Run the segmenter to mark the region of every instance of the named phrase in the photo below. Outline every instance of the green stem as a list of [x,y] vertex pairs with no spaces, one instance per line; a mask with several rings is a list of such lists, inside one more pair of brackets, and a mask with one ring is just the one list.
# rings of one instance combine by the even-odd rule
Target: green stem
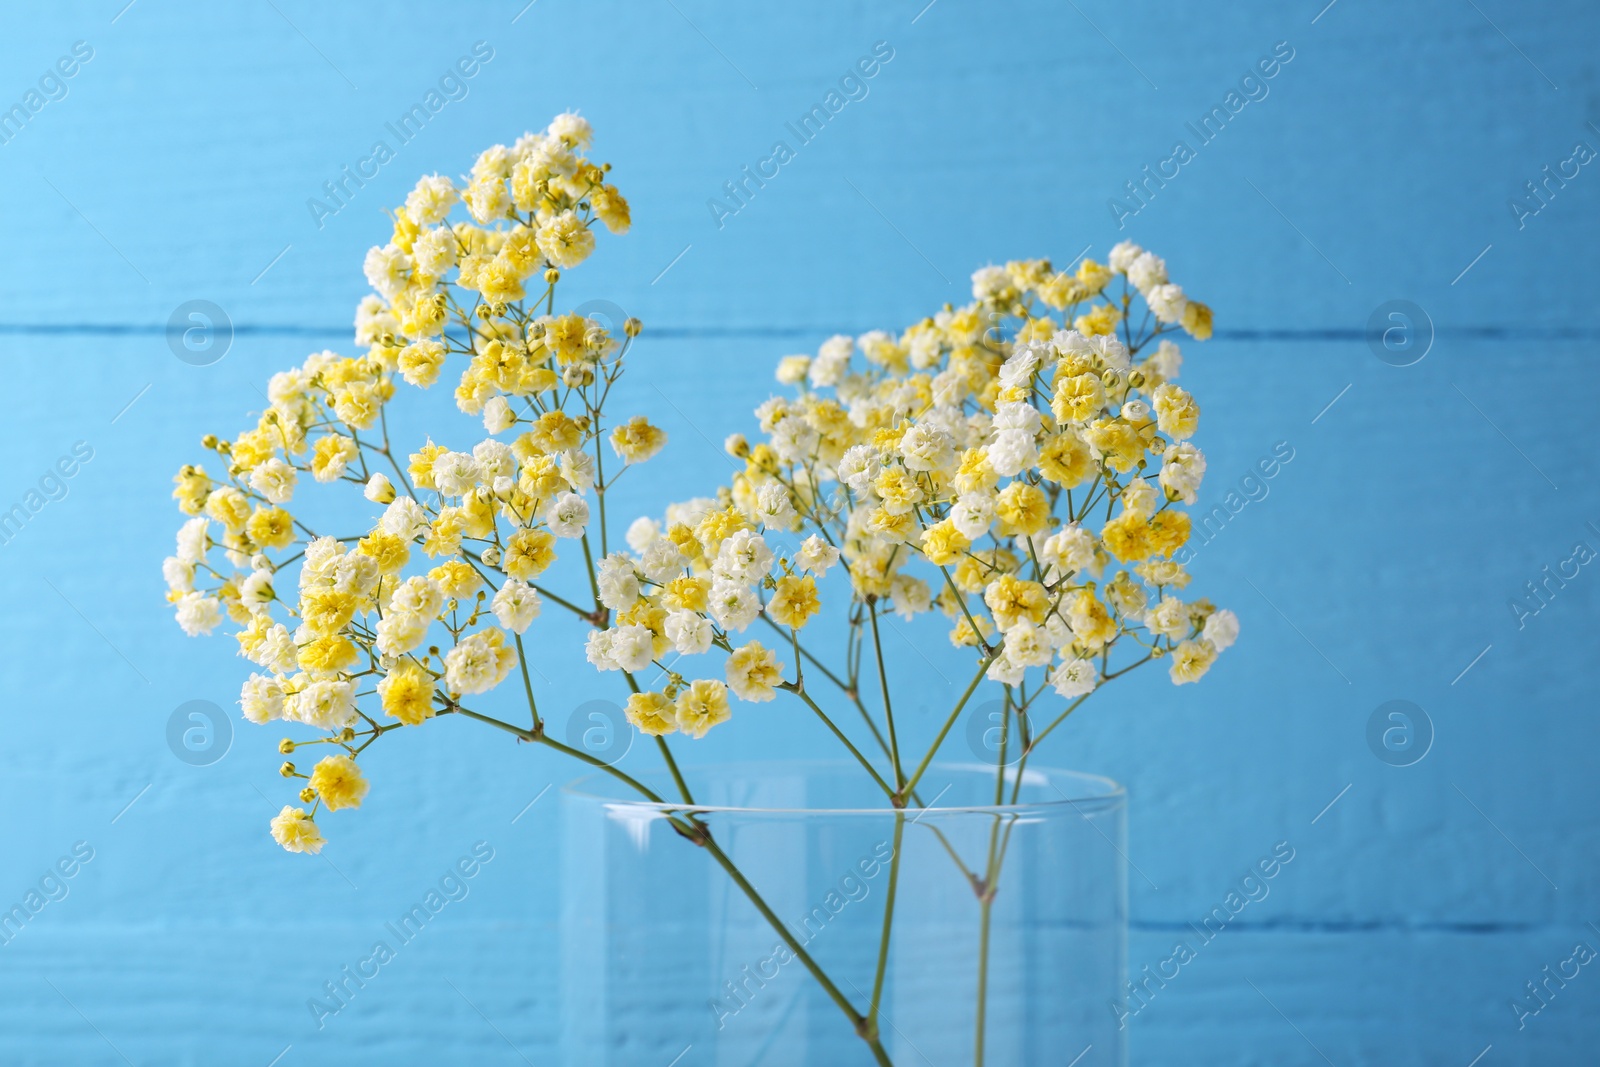
[[966,690],[946,720],[927,753],[901,791],[902,795],[908,795],[928,768],[947,735],[952,728],[964,707],[984,677],[991,660],[984,660]]
[[[895,802],[895,792],[847,737],[801,687],[790,683],[783,683],[780,687],[798,696],[821,720],[856,759],[889,798],[891,802]],[[897,802],[896,807],[904,806]]]
[[876,1033],[878,1012],[884,986],[888,953],[890,948],[892,923],[896,899],[905,817],[903,812],[897,811],[895,815],[894,839],[884,915],[874,985],[867,1017],[867,1024],[870,1031]]
[[890,747],[890,755],[897,789],[903,789],[905,780],[900,761],[896,728],[895,727],[885,665],[882,653],[876,605],[875,601],[868,604],[868,609],[883,700]]

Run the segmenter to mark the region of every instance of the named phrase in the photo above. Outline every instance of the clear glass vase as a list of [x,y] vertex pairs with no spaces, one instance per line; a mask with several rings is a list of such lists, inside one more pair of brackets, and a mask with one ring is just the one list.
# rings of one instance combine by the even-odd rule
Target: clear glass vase
[[[563,799],[562,1015],[564,1063],[661,1067],[818,1065],[1124,1065],[1119,1011],[1126,957],[1125,793],[1109,779],[1029,767],[1018,786],[1013,772],[978,766],[933,766],[916,790],[923,804],[896,813],[855,764],[773,762],[686,771],[697,805],[650,803],[611,776],[596,774],[567,786]],[[647,777],[643,783],[663,797],[675,794],[672,780]]]

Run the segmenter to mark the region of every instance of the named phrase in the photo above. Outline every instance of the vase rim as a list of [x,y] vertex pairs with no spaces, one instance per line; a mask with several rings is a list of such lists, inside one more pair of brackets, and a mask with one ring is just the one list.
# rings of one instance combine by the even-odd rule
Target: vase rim
[[[1126,788],[1108,777],[1053,767],[1029,767],[1022,772],[1023,786],[1053,788],[1055,796],[1009,804],[966,804],[938,805],[938,795],[926,806],[898,809],[904,814],[968,814],[1043,813],[1059,810],[1082,810],[1086,805],[1099,812],[1126,803]],[[675,813],[738,813],[772,815],[839,816],[881,816],[895,812],[887,803],[880,806],[847,805],[810,807],[806,806],[659,802],[622,795],[625,786],[610,775],[597,771],[565,783],[561,791],[564,796],[642,812]],[[684,774],[691,780],[708,777],[756,777],[756,771],[766,778],[776,774],[816,776],[829,772],[862,773],[859,765],[847,760],[797,759],[793,760],[751,760],[683,766]],[[982,774],[993,781],[996,767],[975,762],[933,763],[928,771],[975,776]],[[668,788],[673,782],[665,770],[637,776],[654,785],[658,776]],[[1016,782],[1015,768],[1007,768],[1005,780],[1009,786]]]

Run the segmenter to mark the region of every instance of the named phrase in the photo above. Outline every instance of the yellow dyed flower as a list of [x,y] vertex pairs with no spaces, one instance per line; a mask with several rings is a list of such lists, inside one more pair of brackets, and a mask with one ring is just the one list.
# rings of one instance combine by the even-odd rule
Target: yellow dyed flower
[[1117,624],[1105,606],[1088,590],[1082,590],[1073,600],[1068,611],[1068,624],[1078,644],[1087,651],[1097,651],[1117,636],[1118,629]]
[[629,463],[640,463],[652,458],[664,447],[667,441],[666,433],[648,422],[645,416],[638,415],[614,429],[609,440],[616,454]]
[[1212,309],[1207,305],[1192,300],[1187,303],[1181,318],[1181,325],[1189,334],[1198,340],[1207,340],[1212,336],[1213,324]]
[[393,669],[376,685],[383,709],[388,715],[407,725],[414,726],[435,715],[433,696],[435,688],[433,676],[413,661],[404,660]]
[[332,634],[315,638],[299,648],[298,662],[301,669],[311,672],[330,672],[342,670],[359,662],[360,654],[354,643],[342,635]]
[[554,551],[555,536],[544,530],[518,529],[507,541],[504,554],[503,568],[510,577],[528,581],[543,573],[557,557]]
[[1148,520],[1136,511],[1124,511],[1120,516],[1104,524],[1101,533],[1101,538],[1107,551],[1117,559],[1126,562],[1140,562],[1157,553],[1158,545]]
[[569,269],[582,263],[594,249],[594,236],[573,211],[567,210],[539,227],[537,240],[538,246],[550,263],[562,269]]
[[473,594],[483,581],[476,570],[464,560],[452,559],[428,571],[428,577],[438,583],[446,596],[460,600],[464,600]]
[[284,806],[278,815],[271,820],[271,835],[277,843],[289,852],[317,854],[326,842],[313,819],[300,807]]
[[1009,629],[1021,619],[1036,625],[1042,624],[1049,610],[1049,599],[1045,588],[1039,583],[1018,578],[1006,573],[985,588],[984,599],[993,614],[996,625],[1003,629]]
[[997,516],[1013,530],[1030,536],[1043,530],[1050,525],[1051,516],[1049,500],[1040,488],[1021,481],[1014,481],[998,494],[995,503]]
[[[666,608],[702,613],[708,608],[711,583],[708,578],[684,575],[671,580],[662,588],[661,601]],[[687,529],[681,526],[677,529]]]
[[775,590],[767,608],[767,615],[780,624],[797,629],[802,628],[820,609],[820,602],[814,578],[809,575],[800,576],[786,575],[777,580]]
[[246,525],[246,533],[252,542],[263,548],[282,549],[295,541],[295,534],[292,516],[282,508],[258,505],[252,513]]
[[1217,656],[1217,651],[1209,642],[1202,640],[1180,642],[1172,652],[1169,674],[1174,684],[1178,685],[1196,682],[1207,672]]
[[628,722],[645,734],[652,736],[662,736],[676,732],[679,728],[674,700],[659,692],[642,692],[629,695],[624,711]]
[[173,479],[175,487],[171,496],[178,502],[181,512],[192,516],[200,514],[206,502],[210,489],[211,481],[202,467],[193,465],[185,465]]
[[1093,373],[1081,373],[1056,380],[1051,403],[1052,412],[1060,422],[1083,422],[1099,414],[1105,405],[1105,395],[1103,383],[1099,376]]
[[380,528],[370,532],[358,542],[357,552],[370,557],[377,563],[381,575],[396,575],[410,559],[410,544],[402,537],[386,532]]
[[693,681],[677,695],[675,703],[675,715],[679,730],[697,739],[703,737],[712,727],[728,720],[731,716],[727,688],[722,682],[711,679],[698,679]]
[[325,756],[313,769],[308,786],[315,791],[327,809],[333,811],[349,808],[359,808],[369,789],[369,783],[365,780],[354,759],[347,755]]

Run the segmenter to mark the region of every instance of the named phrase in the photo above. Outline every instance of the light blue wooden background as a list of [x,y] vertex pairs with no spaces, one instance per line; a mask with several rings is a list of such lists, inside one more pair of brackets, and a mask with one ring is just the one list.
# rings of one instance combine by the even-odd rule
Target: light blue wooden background
[[[222,643],[188,643],[169,621],[157,570],[176,523],[167,481],[205,431],[235,432],[267,374],[317,348],[346,346],[363,253],[418,173],[464,171],[477,150],[579,107],[634,205],[635,225],[572,280],[647,321],[627,393],[673,433],[649,490],[682,494],[726,472],[708,442],[748,425],[776,357],[840,331],[898,327],[964,294],[973,267],[1015,256],[1071,257],[1129,235],[1166,255],[1175,277],[1216,307],[1218,339],[1190,349],[1184,377],[1206,406],[1207,507],[1282,440],[1296,457],[1198,558],[1198,587],[1241,614],[1245,635],[1203,685],[1174,692],[1156,677],[1127,684],[1064,730],[1053,758],[1130,784],[1134,967],[1154,962],[1278,840],[1298,858],[1236,923],[1132,1022],[1135,1064],[1546,1064],[1592,1062],[1600,1035],[1600,978],[1587,967],[1519,1030],[1510,1002],[1583,940],[1600,947],[1595,671],[1598,573],[1586,566],[1522,629],[1507,603],[1582,540],[1600,550],[1594,433],[1600,172],[1587,165],[1520,228],[1507,200],[1600,133],[1593,4],[1496,0],[982,4],[969,0],[728,6],[699,0],[357,5],[102,0],[8,11],[0,99],[9,105],[78,40],[94,57],[0,152],[0,336],[7,382],[0,506],[8,507],[79,439],[95,457],[0,553],[4,684],[0,902],[8,905],[80,839],[96,856],[0,955],[0,1062],[91,1064],[552,1063],[557,998],[553,795],[511,820],[568,767],[455,721],[385,746],[366,809],[338,819],[328,862],[283,856],[263,832],[283,793],[273,732],[241,727],[222,762],[195,769],[168,752],[166,718],[184,700],[232,704],[243,666]],[[305,1000],[478,839],[497,849],[470,895],[319,1033]],[[879,40],[895,59],[752,203],[718,230],[705,204]],[[317,229],[305,205],[479,39],[495,57],[346,209]],[[1295,59],[1119,234],[1106,203],[1282,40]],[[819,730],[772,705],[704,743],[704,758],[827,750]],[[241,329],[224,361],[201,369],[175,360],[160,331],[176,305],[215,300]],[[1362,339],[1369,313],[1392,298],[1418,302],[1438,327],[1430,354],[1412,367],[1386,366]],[[1416,766],[1386,766],[1367,746],[1368,716],[1391,698],[1425,708],[1437,740]],[[945,686],[930,677],[916,728],[929,729]],[[548,701],[572,706],[592,691],[568,685]]]

